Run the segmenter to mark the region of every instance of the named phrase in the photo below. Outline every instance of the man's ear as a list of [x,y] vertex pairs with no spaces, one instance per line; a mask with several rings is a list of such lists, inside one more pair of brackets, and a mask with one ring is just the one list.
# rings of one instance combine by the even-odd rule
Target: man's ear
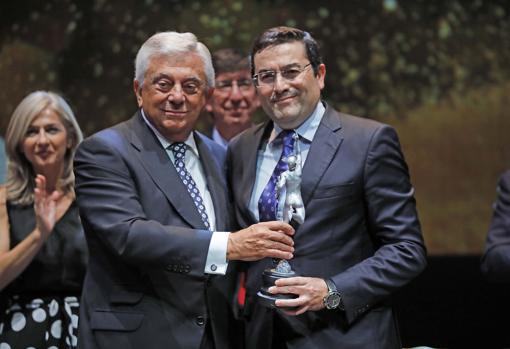
[[206,89],[206,99],[205,110],[210,113],[212,113],[213,109],[212,102],[214,90],[213,86]]
[[325,84],[326,68],[325,64],[320,64],[318,67],[317,75],[317,79],[321,90],[324,88]]
[[133,87],[137,102],[138,107],[142,107],[143,101],[142,95],[141,93],[142,85],[135,79],[133,82]]

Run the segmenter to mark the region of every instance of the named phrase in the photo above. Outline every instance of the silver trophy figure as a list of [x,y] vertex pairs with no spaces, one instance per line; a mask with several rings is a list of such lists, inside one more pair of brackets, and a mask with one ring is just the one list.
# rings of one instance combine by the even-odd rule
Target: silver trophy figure
[[281,174],[277,183],[277,189],[280,194],[285,187],[285,196],[282,221],[289,223],[293,219],[300,224],[304,223],[305,213],[304,204],[301,195],[301,176],[302,172],[301,163],[301,155],[299,154],[289,156],[285,161],[287,162],[289,168]]
[[[288,169],[281,174],[276,185],[278,200],[284,194],[285,198],[283,207],[276,212],[277,219],[288,223],[293,221],[299,224],[303,224],[305,217],[305,212],[304,205],[301,194],[301,176],[302,172],[301,155],[299,149],[298,135],[294,132],[294,153],[283,160],[288,164]],[[276,299],[290,299],[298,297],[292,294],[284,294],[274,295],[268,292],[269,287],[273,286],[276,280],[282,278],[294,277],[296,274],[291,267],[287,260],[282,259],[280,260],[274,260],[274,266],[265,270],[262,275],[263,279],[263,285],[257,294],[261,303],[266,306],[274,308]]]

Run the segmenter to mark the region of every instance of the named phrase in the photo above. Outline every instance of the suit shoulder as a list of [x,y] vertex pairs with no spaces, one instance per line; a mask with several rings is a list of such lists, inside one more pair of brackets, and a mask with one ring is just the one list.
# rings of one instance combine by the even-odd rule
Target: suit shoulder
[[234,138],[233,137],[229,143],[229,148],[238,146],[242,144],[251,143],[255,138],[259,131],[260,132],[264,132],[264,128],[267,126],[267,122],[263,122],[252,126],[249,128],[243,131],[237,135]]
[[358,128],[362,130],[375,130],[384,127],[388,127],[392,128],[390,125],[371,119],[352,115],[344,113],[338,112],[338,114],[343,126],[349,128]]
[[[340,131],[343,136],[348,138],[357,140],[357,142],[364,140],[369,142],[376,137],[382,137],[384,138],[389,137],[393,139],[399,139],[396,130],[390,125],[370,119],[334,111],[333,116],[336,120],[336,125],[341,127]],[[331,124],[335,125],[331,120]]]
[[98,143],[103,144],[114,147],[118,147],[119,145],[124,143],[126,139],[126,132],[128,128],[128,121],[124,121],[111,127],[101,130],[84,139],[81,145],[85,146]]

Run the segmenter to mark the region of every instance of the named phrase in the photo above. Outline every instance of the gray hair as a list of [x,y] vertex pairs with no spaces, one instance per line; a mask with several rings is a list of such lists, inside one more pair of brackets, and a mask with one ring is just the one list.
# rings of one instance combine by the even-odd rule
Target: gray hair
[[171,31],[169,32],[162,32],[155,34],[143,43],[137,54],[135,62],[135,78],[142,87],[144,81],[144,77],[150,61],[154,57],[159,56],[183,54],[193,52],[198,54],[203,63],[208,87],[214,87],[215,75],[210,53],[208,49],[203,43],[199,42],[194,34],[190,33],[180,33]]
[[26,136],[27,131],[34,119],[40,115],[45,109],[50,109],[58,115],[66,130],[68,139],[70,146],[66,152],[64,159],[64,168],[62,176],[59,180],[59,187],[66,193],[72,193],[74,196],[74,185],[73,160],[76,148],[83,138],[82,132],[69,105],[62,97],[55,93],[46,91],[35,91],[26,96],[14,110],[7,128],[5,143],[8,158],[7,191],[7,199],[15,204],[26,205],[33,203],[35,184],[35,173],[31,164],[22,152],[22,144]]

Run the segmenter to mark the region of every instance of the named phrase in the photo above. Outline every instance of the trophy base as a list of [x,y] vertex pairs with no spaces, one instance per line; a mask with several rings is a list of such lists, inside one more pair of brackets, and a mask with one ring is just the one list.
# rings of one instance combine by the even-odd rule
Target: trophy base
[[287,278],[296,276],[296,274],[293,270],[287,273],[282,273],[278,272],[273,269],[265,269],[262,275],[263,285],[257,293],[258,298],[258,302],[262,305],[268,308],[276,308],[275,301],[279,299],[294,299],[299,296],[292,294],[272,294],[267,290],[274,285],[276,280],[283,278]]

